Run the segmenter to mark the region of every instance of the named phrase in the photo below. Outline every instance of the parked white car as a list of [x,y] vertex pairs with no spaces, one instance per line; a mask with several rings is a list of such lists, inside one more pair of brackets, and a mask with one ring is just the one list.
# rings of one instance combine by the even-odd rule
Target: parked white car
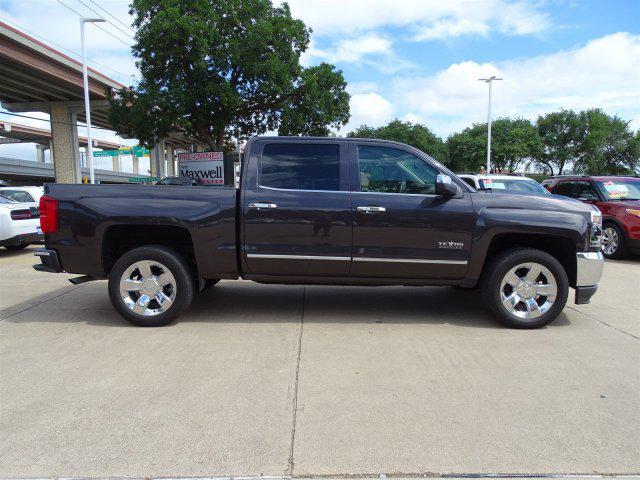
[[532,195],[549,195],[550,193],[538,182],[528,177],[515,175],[504,175],[492,174],[488,175],[468,174],[465,173],[457,175],[468,184],[477,189],[490,189],[495,193],[523,194]]
[[0,189],[0,195],[2,195],[18,202],[34,202],[38,205],[40,197],[45,193],[43,187],[39,186],[2,186]]
[[0,245],[10,250],[18,250],[27,247],[29,244],[43,241],[43,236],[40,226],[40,216],[38,204],[34,202],[17,202],[8,197],[0,194]]

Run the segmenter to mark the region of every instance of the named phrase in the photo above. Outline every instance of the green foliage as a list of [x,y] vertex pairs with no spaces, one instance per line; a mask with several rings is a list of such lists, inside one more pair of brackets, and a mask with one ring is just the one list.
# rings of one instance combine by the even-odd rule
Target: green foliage
[[634,174],[640,167],[640,132],[635,133],[629,129],[629,123],[616,116],[607,115],[600,108],[584,111],[579,113],[580,125],[580,142],[576,161],[574,165],[574,171],[594,175],[609,175]]
[[349,95],[346,91],[346,83],[341,72],[334,70],[333,66],[324,62],[319,65],[303,70],[297,89],[298,94],[295,102],[288,102],[282,109],[280,126],[278,131],[279,135],[293,135],[328,136],[331,132],[331,128],[338,128],[348,122],[350,116],[349,109]]
[[481,170],[486,163],[486,146],[487,141],[486,134],[486,123],[483,129],[483,125],[475,125],[466,129],[461,132],[450,135],[447,139],[446,144],[449,160],[448,167],[455,172],[477,172]]
[[562,110],[558,112],[554,112],[538,117],[537,122],[537,129],[542,142],[542,149],[540,155],[537,159],[537,163],[550,173],[551,175],[562,174],[565,168],[577,158],[581,143],[581,125],[580,116],[571,110]]
[[327,134],[330,128],[345,124],[349,117],[349,98],[342,73],[327,63],[305,69],[300,64],[300,55],[308,47],[310,31],[302,21],[292,18],[287,3],[274,7],[270,0],[132,0],[131,11],[137,31],[133,52],[143,79],[131,90],[123,89],[111,98],[110,120],[118,132],[137,137],[146,145],[153,143],[154,133],[161,137],[177,127],[214,148],[222,149],[226,139],[237,133],[247,136],[281,128],[287,134]]
[[[523,119],[500,118],[492,122],[492,139],[491,168],[492,172],[515,171],[522,162],[539,156],[542,146],[538,133],[530,121]],[[487,141],[487,123],[475,124],[459,133],[451,135],[447,140],[447,145],[449,152],[449,166],[456,171],[479,171],[482,166],[486,165]]]
[[428,154],[442,163],[446,163],[447,157],[447,152],[446,147],[442,139],[429,130],[426,126],[409,122],[403,122],[397,119],[384,126],[374,128],[364,125],[349,133],[346,136],[356,138],[374,138],[398,141],[412,146]]

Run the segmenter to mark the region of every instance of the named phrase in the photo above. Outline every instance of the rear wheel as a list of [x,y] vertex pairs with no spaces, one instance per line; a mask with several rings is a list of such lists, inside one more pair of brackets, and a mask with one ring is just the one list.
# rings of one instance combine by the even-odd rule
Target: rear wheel
[[129,322],[139,326],[152,327],[167,325],[185,311],[191,302],[195,293],[193,275],[188,263],[178,252],[163,246],[144,246],[132,250],[118,259],[109,275],[109,293],[111,301],[116,310]]
[[614,223],[609,223],[604,226],[603,233],[602,250],[604,257],[611,259],[621,259],[628,256],[628,251],[625,238],[624,233],[620,227]]
[[484,300],[492,314],[504,325],[514,328],[537,328],[549,324],[562,312],[568,298],[568,279],[564,268],[554,257],[543,251],[532,249],[515,249],[505,252],[492,260],[484,274],[483,291]]

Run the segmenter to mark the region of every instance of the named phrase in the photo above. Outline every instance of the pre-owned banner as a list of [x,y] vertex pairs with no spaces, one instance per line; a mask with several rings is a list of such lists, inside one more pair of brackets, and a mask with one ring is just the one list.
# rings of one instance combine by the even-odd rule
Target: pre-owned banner
[[223,152],[196,152],[192,153],[182,153],[178,154],[178,159],[179,175],[182,177],[196,178],[201,179],[203,183],[207,184],[220,185],[224,185],[224,169]]

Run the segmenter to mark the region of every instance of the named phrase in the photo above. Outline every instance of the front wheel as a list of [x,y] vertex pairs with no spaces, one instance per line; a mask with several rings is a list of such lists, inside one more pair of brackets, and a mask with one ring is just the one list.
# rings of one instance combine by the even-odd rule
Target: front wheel
[[193,275],[186,260],[175,250],[162,246],[143,246],[130,251],[118,259],[109,275],[109,296],[114,307],[127,321],[138,326],[151,327],[163,326],[169,324],[186,310],[192,301],[195,292]]
[[624,233],[620,227],[614,223],[609,223],[604,226],[603,232],[602,251],[604,256],[609,259],[621,259],[627,257],[628,255]]
[[491,260],[484,275],[483,290],[483,298],[491,313],[503,324],[509,327],[525,329],[537,328],[550,324],[562,311],[568,298],[568,278],[562,265],[552,256],[545,252],[534,249],[512,249]]

